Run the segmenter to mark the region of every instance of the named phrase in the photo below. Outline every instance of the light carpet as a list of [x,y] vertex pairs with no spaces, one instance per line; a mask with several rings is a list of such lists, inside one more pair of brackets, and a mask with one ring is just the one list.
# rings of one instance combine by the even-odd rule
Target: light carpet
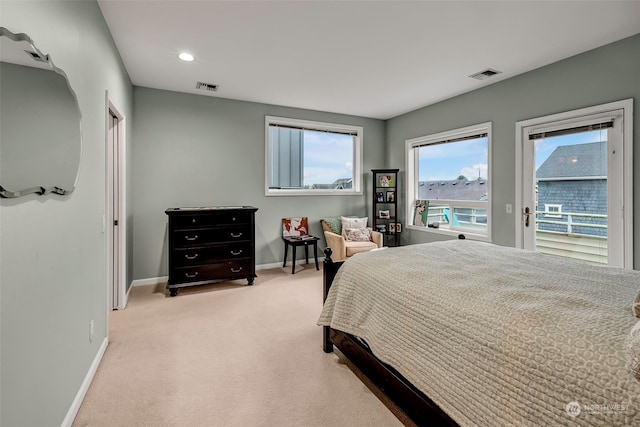
[[322,328],[315,325],[322,306],[322,272],[309,267],[293,275],[277,268],[259,271],[254,286],[246,286],[246,280],[181,289],[177,297],[167,297],[163,285],[140,286],[132,289],[127,309],[110,313],[110,343],[73,426],[402,426],[406,419],[381,395],[382,401],[351,371],[343,357],[321,351]]

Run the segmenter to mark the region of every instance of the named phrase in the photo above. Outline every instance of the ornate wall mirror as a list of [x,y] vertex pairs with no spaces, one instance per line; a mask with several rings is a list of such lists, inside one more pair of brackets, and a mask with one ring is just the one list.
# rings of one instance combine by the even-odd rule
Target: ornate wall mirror
[[64,71],[55,66],[48,55],[43,54],[26,34],[11,32],[0,26],[0,196],[5,198],[22,196],[33,193],[42,194],[52,193],[64,195],[72,192],[76,184],[82,151],[81,114],[75,93],[71,87]]

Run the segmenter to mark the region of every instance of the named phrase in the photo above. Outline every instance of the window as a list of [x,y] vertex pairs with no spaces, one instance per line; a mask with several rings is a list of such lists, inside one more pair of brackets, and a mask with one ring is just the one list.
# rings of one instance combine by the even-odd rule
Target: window
[[[463,233],[470,238],[489,241],[491,236],[491,196],[490,176],[491,122],[412,139],[406,141],[407,201],[407,215],[406,222],[410,229],[457,235]],[[428,227],[414,227],[412,217],[415,200],[429,200],[427,219]]]
[[361,186],[362,166],[362,145],[363,127],[266,116],[265,120],[266,148],[265,194],[269,196],[276,195],[344,195],[362,194]]
[[560,218],[562,217],[561,212],[562,214],[562,205],[560,204],[545,204],[545,216],[553,218]]

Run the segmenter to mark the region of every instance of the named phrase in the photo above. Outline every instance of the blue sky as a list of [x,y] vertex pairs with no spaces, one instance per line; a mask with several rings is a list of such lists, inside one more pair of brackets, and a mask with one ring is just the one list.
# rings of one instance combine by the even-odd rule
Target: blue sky
[[[487,178],[487,138],[479,138],[474,140],[462,141],[446,144],[431,145],[420,148],[419,159],[419,181],[452,180],[462,175],[471,180],[480,177]],[[536,169],[546,160],[556,147],[560,146],[594,142],[606,140],[606,130],[602,131],[594,131],[543,139],[536,141],[535,151],[536,159]]]
[[580,133],[537,140],[535,147],[535,167],[536,171],[542,163],[546,160],[556,147],[568,145],[596,142],[607,140],[607,129],[600,131],[601,130]]
[[[487,178],[487,138],[477,139],[446,144],[431,145],[420,148],[419,161],[419,180],[424,181],[457,179],[461,175],[465,175],[468,179]],[[333,183],[336,179],[352,177],[353,169],[353,137],[325,132],[305,131],[304,136],[305,145],[304,150],[304,185]],[[545,161],[557,146],[594,142],[606,139],[606,130],[603,137],[600,131],[594,131],[564,136],[544,139],[536,141],[536,169]]]
[[352,177],[353,171],[353,137],[348,135],[333,134],[325,132],[304,131],[304,185],[319,184],[329,184],[340,178],[348,178]]
[[474,140],[461,141],[444,144],[437,144],[425,146],[419,149],[419,181],[451,180],[456,179],[462,174],[470,180],[477,179],[479,175],[483,178],[487,178],[487,138],[472,139]]

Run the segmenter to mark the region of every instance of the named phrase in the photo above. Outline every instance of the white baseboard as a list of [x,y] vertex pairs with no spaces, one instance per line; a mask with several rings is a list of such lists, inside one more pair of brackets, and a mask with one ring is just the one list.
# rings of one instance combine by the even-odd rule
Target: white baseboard
[[[162,284],[166,284],[169,276],[162,276],[156,277],[133,280],[129,289],[129,291],[136,286],[155,285]],[[282,263],[280,262],[266,264],[256,265],[256,271],[261,270],[276,268],[282,268]],[[306,259],[299,259],[295,261],[297,265],[302,265],[306,264]],[[310,256],[310,262],[313,263],[314,261]],[[287,266],[291,265],[288,259]],[[319,262],[323,262],[322,261],[319,257]]]
[[[256,271],[261,270],[277,268],[282,268],[282,262],[275,262],[277,263],[272,263],[266,264],[256,265]],[[298,259],[300,260],[296,260],[296,265],[302,265],[306,264],[306,260],[302,259]],[[289,259],[287,265],[288,268],[291,264],[290,260]],[[313,264],[314,260],[310,258],[310,262]]]
[[167,280],[168,280],[168,276],[159,276],[161,277],[157,277],[141,279],[133,280],[130,289],[136,286],[154,285],[161,284],[166,284]]
[[71,427],[74,420],[80,408],[86,394],[107,348],[108,344],[108,338],[105,337],[82,383],[80,388],[77,393],[75,398],[72,403],[60,427]]

